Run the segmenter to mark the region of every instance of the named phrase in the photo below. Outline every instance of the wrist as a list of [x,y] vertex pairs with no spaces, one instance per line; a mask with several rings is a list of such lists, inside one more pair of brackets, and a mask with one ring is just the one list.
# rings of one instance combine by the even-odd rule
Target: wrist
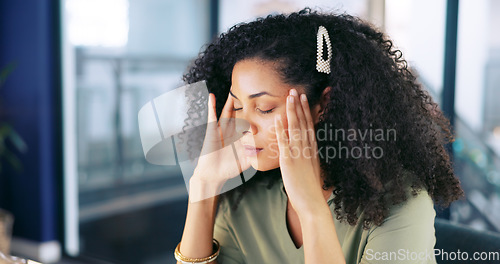
[[323,201],[315,203],[314,202],[314,206],[309,207],[306,209],[298,211],[298,216],[301,223],[309,223],[309,222],[313,223],[319,219],[324,217],[328,218],[332,218],[332,215],[329,207],[327,203]]
[[189,193],[189,198],[190,202],[196,202],[207,199],[214,198],[221,193],[220,192],[223,185],[219,183],[211,181],[207,181],[205,178],[197,177],[193,176],[189,181],[188,191]]

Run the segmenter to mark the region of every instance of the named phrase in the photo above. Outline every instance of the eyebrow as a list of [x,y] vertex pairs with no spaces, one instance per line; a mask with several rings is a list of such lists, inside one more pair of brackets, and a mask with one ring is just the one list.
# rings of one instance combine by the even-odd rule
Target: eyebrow
[[[249,99],[251,99],[263,96],[264,95],[272,96],[273,97],[277,97],[274,95],[268,93],[268,92],[262,91],[264,92],[261,92],[254,94],[248,96]],[[239,100],[239,98],[234,95],[230,89],[229,92],[234,98],[235,98]]]

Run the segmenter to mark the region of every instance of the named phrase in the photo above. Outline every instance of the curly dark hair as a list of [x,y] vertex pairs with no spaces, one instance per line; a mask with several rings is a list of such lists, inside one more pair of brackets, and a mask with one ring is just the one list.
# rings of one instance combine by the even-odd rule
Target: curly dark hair
[[[460,182],[454,174],[445,144],[455,141],[449,121],[409,69],[401,53],[384,34],[360,19],[346,14],[327,14],[307,9],[287,15],[270,15],[252,22],[235,25],[217,38],[202,51],[184,76],[184,81],[188,83],[206,80],[209,91],[216,95],[217,113],[219,117],[229,92],[233,67],[238,61],[250,58],[277,62],[280,66],[276,69],[285,83],[304,86],[311,105],[317,104],[325,87],[332,87],[327,95],[329,99],[316,129],[327,127],[352,131],[357,140],[334,137],[332,129],[327,130],[329,136],[317,141],[324,175],[324,188],[334,187],[336,219],[355,225],[359,220],[358,210],[364,211],[363,228],[369,228],[372,224],[380,225],[387,216],[391,206],[403,202],[408,198],[407,190],[411,187],[412,195],[416,195],[420,190],[425,189],[437,205],[447,207],[453,201],[463,197],[463,191]],[[316,35],[319,26],[323,26],[328,30],[333,50],[330,75],[316,71]],[[377,158],[366,156],[329,158],[325,151],[328,147],[341,145],[358,152],[367,147],[383,150],[383,158]],[[360,139],[363,132],[375,128],[397,131],[397,139],[391,140]]]

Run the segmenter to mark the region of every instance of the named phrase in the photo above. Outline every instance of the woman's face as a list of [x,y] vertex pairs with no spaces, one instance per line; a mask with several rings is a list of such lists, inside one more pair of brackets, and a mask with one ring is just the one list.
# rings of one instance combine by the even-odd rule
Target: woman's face
[[249,122],[249,127],[242,138],[241,141],[246,148],[245,155],[249,160],[252,167],[258,170],[263,171],[274,169],[279,167],[279,151],[274,128],[274,119],[276,115],[281,115],[285,129],[287,128],[286,107],[286,99],[290,89],[295,88],[299,94],[305,93],[303,86],[295,86],[284,83],[279,75],[276,71],[276,67],[272,62],[255,59],[246,59],[236,63],[233,69],[232,76],[232,84],[230,92],[234,99],[235,118],[240,118]]

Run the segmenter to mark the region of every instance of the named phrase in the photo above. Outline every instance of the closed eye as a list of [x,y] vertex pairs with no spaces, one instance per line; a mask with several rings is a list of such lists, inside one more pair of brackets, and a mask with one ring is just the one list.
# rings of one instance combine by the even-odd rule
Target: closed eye
[[258,111],[262,113],[263,114],[267,114],[271,113],[274,109],[275,108],[271,108],[273,109],[265,110],[266,111],[258,109]]
[[[262,110],[258,108],[257,109],[258,111],[263,114],[268,114],[272,112],[274,112],[272,111],[276,108],[274,108],[267,110]],[[233,108],[233,111],[238,111],[244,109],[242,108]]]

